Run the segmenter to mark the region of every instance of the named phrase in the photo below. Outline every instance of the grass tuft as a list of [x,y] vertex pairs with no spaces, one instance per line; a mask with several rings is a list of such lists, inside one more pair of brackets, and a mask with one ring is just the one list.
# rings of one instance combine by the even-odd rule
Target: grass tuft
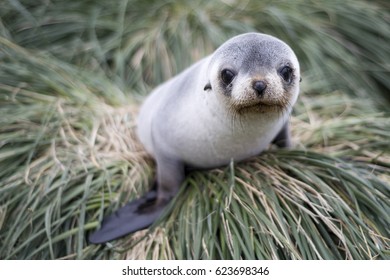
[[[92,1],[41,1],[9,0],[2,4],[0,18],[0,259],[390,259],[390,114],[385,102],[389,91],[389,28],[389,7],[386,1],[329,1],[322,3],[305,0],[292,3],[281,1],[269,3],[225,1],[154,1],[122,0],[115,3]],[[233,162],[225,168],[192,172],[186,179],[179,194],[162,220],[149,230],[141,231],[120,240],[97,246],[87,244],[87,235],[97,227],[104,216],[146,191],[153,179],[154,164],[137,141],[135,134],[135,120],[142,97],[153,87],[211,51],[229,36],[252,30],[258,30],[278,36],[290,44],[297,53],[303,68],[302,93],[291,118],[295,145],[293,150],[279,150],[272,147],[265,153],[242,163]]]

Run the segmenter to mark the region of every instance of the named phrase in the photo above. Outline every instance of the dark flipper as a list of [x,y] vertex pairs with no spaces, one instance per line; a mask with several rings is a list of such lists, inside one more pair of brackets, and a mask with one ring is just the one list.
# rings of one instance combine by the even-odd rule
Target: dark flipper
[[133,232],[147,228],[160,217],[167,203],[157,203],[157,192],[154,189],[142,197],[130,202],[109,216],[105,217],[102,222],[101,228],[96,231],[89,236],[89,242],[95,244],[104,243],[121,237]]
[[289,126],[289,122],[287,121],[275,138],[272,142],[274,144],[281,148],[288,148],[292,147],[291,139],[291,135]]
[[104,218],[102,222],[101,228],[96,231],[89,236],[89,242],[96,244],[104,243],[124,236],[126,235],[146,228],[153,224],[161,215],[166,206],[176,194],[182,181],[184,180],[184,167],[179,161],[171,160],[161,157],[157,157],[157,188],[154,188],[142,197],[130,202],[109,216]]

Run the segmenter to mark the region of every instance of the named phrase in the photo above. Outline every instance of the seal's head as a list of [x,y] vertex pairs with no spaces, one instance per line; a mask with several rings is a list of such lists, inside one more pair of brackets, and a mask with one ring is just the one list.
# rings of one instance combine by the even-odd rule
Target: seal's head
[[247,112],[275,112],[285,111],[289,113],[298,96],[299,92],[300,70],[298,61],[293,51],[286,43],[272,36],[258,33],[248,33],[246,34],[237,36],[229,40],[216,50],[212,56],[209,66],[208,71],[209,82],[203,87],[206,91],[210,90],[226,103],[229,109],[239,114],[243,114]]

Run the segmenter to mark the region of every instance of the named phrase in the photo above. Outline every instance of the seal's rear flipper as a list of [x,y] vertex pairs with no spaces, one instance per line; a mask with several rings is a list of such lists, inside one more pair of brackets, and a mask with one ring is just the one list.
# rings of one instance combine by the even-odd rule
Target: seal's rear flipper
[[157,203],[156,196],[157,198],[157,192],[153,190],[142,197],[130,202],[109,216],[105,217],[102,222],[101,228],[96,231],[89,236],[89,242],[95,244],[105,243],[142,229],[149,227],[155,221],[159,218],[165,207],[166,203]]
[[101,228],[96,231],[89,236],[89,242],[95,244],[104,243],[122,237],[126,235],[146,228],[153,224],[163,213],[166,206],[176,194],[182,181],[184,180],[184,166],[181,162],[158,155],[156,158],[157,164],[157,179],[152,188],[147,194],[140,198],[130,202],[109,216],[104,218],[102,222]]

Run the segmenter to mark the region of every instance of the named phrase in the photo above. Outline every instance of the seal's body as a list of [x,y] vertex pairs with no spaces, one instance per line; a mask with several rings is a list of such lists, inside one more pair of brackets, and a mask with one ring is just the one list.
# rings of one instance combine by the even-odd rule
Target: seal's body
[[[288,117],[289,109],[282,112],[275,110],[265,111],[262,115],[257,112],[249,112],[243,115],[238,115],[226,104],[214,93],[202,90],[207,82],[206,77],[207,66],[210,58],[201,61],[174,79],[158,87],[146,101],[141,110],[138,125],[138,135],[148,152],[155,158],[160,152],[172,158],[179,158],[186,166],[198,168],[211,168],[227,164],[232,159],[239,161],[258,154],[268,146],[282,128]],[[193,91],[184,90],[176,91],[177,80],[181,80],[183,89],[191,88]],[[201,74],[197,78],[193,73]]]
[[177,192],[180,185],[184,179],[186,168],[211,168],[228,164],[231,160],[240,161],[261,153],[272,142],[282,147],[290,146],[288,119],[299,92],[300,73],[298,60],[290,47],[280,40],[268,35],[257,33],[247,33],[230,39],[212,54],[198,62],[180,74],[156,88],[146,100],[141,109],[138,121],[138,134],[147,151],[157,160],[157,189],[143,198],[132,202],[104,221],[101,230],[95,233],[90,240],[94,243],[101,243],[148,226],[158,217],[165,206]]

